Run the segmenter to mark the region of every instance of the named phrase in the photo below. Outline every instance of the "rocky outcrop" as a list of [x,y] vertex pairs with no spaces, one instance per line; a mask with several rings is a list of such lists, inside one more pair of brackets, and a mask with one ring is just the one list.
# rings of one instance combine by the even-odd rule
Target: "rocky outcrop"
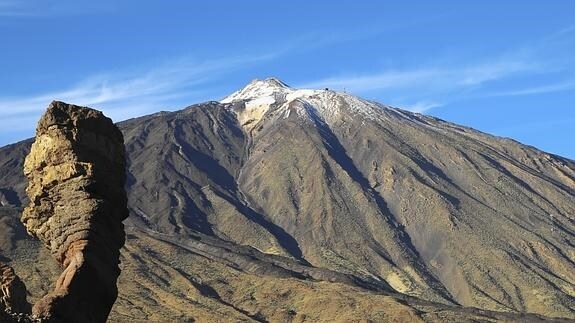
[[[26,314],[30,313],[30,305],[26,299],[26,289],[24,284],[15,273],[11,267],[1,262],[0,263],[0,312],[15,313],[21,313]],[[4,314],[4,313],[0,314],[1,319]]]
[[116,282],[119,275],[119,250],[124,245],[125,235],[122,221],[127,217],[126,196],[124,189],[125,173],[125,162],[123,136],[110,119],[96,110],[53,101],[38,123],[36,139],[24,164],[24,172],[29,182],[27,192],[30,202],[22,214],[22,221],[30,234],[39,238],[64,268],[52,291],[35,304],[32,311],[34,316],[54,321],[75,322],[105,322],[117,296]]

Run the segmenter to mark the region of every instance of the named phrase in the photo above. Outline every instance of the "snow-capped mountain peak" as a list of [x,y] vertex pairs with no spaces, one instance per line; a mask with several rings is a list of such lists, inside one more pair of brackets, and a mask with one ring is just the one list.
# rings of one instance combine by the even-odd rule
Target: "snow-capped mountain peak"
[[246,127],[249,123],[253,127],[268,111],[279,109],[286,108],[290,102],[298,99],[303,100],[309,97],[320,94],[322,91],[318,90],[302,89],[293,89],[277,78],[272,77],[262,80],[254,80],[240,90],[233,93],[219,102],[226,104],[238,103],[242,104],[243,108],[235,110],[239,120]]
[[253,99],[271,96],[276,96],[279,94],[286,94],[289,92],[293,91],[289,86],[280,80],[273,77],[262,80],[256,79],[251,82],[243,88],[233,93],[220,101],[223,103],[230,103],[236,101],[248,101]]
[[[312,89],[298,89],[292,88],[277,78],[272,77],[262,80],[255,79],[243,88],[222,99],[221,103],[230,105],[244,129],[249,130],[256,126],[266,115],[276,115],[271,120],[289,117],[294,112],[297,116],[308,119],[311,113],[329,123],[340,118],[342,109],[351,116],[357,116],[362,120],[378,118],[382,117],[382,109],[387,108],[373,102],[367,101],[349,94],[325,89],[316,90]],[[296,104],[291,104],[296,100]]]

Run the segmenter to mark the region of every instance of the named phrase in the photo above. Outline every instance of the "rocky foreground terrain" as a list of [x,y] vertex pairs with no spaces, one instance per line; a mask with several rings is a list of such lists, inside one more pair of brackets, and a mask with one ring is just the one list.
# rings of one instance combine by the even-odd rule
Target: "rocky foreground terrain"
[[[546,319],[575,319],[575,162],[507,139],[492,136],[427,116],[411,113],[328,90],[293,90],[275,78],[253,82],[223,100],[191,106],[181,111],[160,113],[118,123],[125,140],[128,176],[126,186],[130,215],[126,221],[127,240],[120,257],[119,295],[109,321],[311,321],[538,321]],[[62,270],[41,243],[28,236],[20,220],[22,207],[30,203],[24,191],[28,183],[22,171],[32,140],[0,148],[0,261],[9,264],[26,284],[31,304],[54,288],[51,284]]]

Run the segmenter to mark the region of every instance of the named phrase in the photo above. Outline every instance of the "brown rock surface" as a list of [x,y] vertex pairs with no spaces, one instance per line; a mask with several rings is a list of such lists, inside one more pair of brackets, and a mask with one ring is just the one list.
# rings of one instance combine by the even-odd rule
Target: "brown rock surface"
[[127,217],[126,196],[123,189],[125,178],[125,164],[123,138],[121,133],[112,122],[99,111],[53,101],[38,123],[36,139],[24,164],[24,172],[30,183],[26,191],[31,202],[22,215],[22,221],[30,234],[39,238],[51,252],[58,262],[65,268],[55,284],[55,289],[33,306],[33,314],[38,317],[73,322],[105,322],[117,296],[116,282],[119,275],[119,250],[123,246],[125,238],[122,221]]
[[30,313],[30,305],[26,299],[26,289],[24,284],[15,273],[11,267],[1,262],[0,263],[0,312],[23,313]]

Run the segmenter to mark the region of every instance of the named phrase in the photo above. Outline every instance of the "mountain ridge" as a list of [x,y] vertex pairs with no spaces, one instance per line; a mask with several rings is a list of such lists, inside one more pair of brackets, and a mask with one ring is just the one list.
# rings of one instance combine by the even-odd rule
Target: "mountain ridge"
[[[575,261],[574,231],[575,162],[504,138],[499,138],[435,118],[396,109],[329,90],[296,90],[275,79],[270,79],[271,85],[256,80],[221,101],[211,101],[173,112],[163,112],[117,123],[124,134],[128,159],[128,195],[131,215],[126,225],[135,229],[127,248],[142,250],[137,240],[152,241],[144,233],[150,230],[180,241],[223,241],[230,253],[208,248],[212,261],[227,263],[236,268],[261,268],[244,260],[226,261],[244,253],[242,246],[258,251],[259,259],[289,268],[296,279],[334,279],[352,286],[403,294],[446,306],[470,306],[492,311],[529,312],[568,318],[574,318],[575,278],[572,273]],[[0,149],[0,189],[12,191],[24,202],[18,162],[28,142]],[[130,308],[127,295],[121,295],[119,309]],[[132,306],[149,315],[154,307]],[[156,262],[157,252],[151,252],[156,256],[144,255],[147,262]],[[266,276],[267,268],[249,274]],[[265,301],[254,306],[264,313]],[[153,242],[155,248],[170,248],[159,242]],[[124,251],[129,259],[137,253]],[[141,273],[129,271],[133,275],[141,278]]]

